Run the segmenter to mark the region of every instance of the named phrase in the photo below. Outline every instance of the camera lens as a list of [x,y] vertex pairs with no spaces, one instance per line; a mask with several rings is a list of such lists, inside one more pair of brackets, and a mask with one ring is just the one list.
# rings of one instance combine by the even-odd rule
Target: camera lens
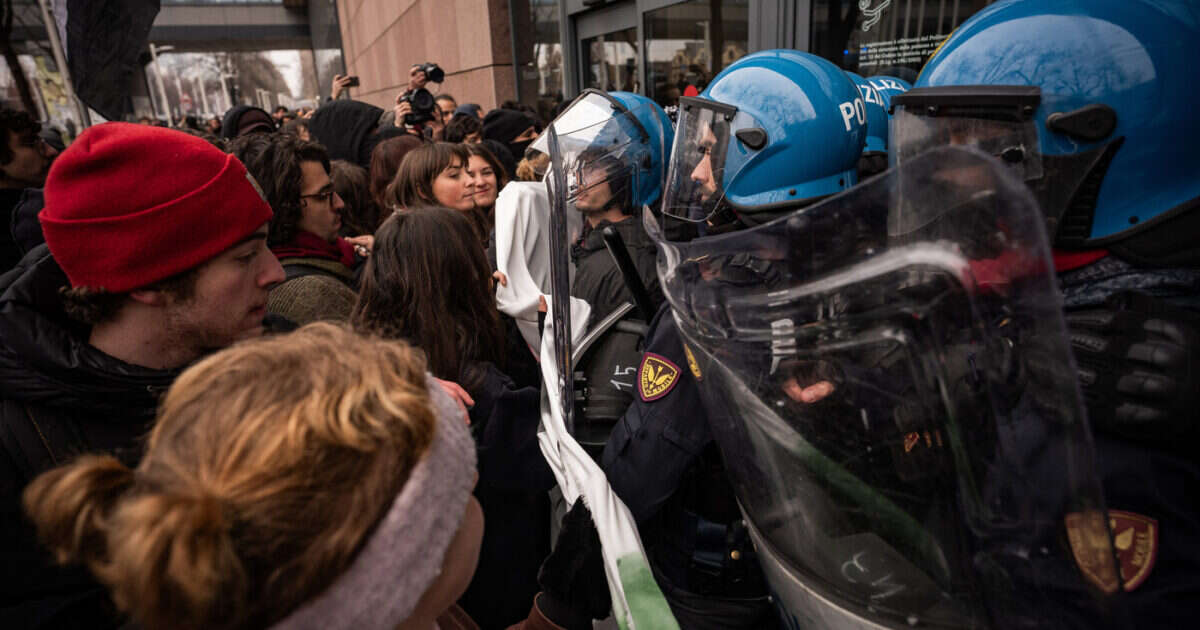
[[440,67],[433,63],[427,63],[423,69],[428,80],[435,83],[442,83],[445,77],[444,72]]
[[411,95],[411,101],[414,110],[420,112],[430,111],[434,106],[434,99],[431,93],[424,89],[417,89]]

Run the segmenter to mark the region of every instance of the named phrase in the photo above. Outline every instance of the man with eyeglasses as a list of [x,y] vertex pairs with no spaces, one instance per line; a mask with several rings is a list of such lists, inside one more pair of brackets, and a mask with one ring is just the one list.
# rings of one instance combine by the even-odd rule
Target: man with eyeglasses
[[288,279],[272,290],[268,305],[269,312],[282,316],[300,325],[319,320],[345,320],[348,316],[356,295],[354,268],[369,251],[371,237],[362,237],[351,240],[339,236],[345,204],[334,190],[329,174],[331,161],[322,145],[279,134],[253,134],[233,140],[231,151],[245,163],[248,170],[261,185],[275,215],[272,221],[269,245],[284,267]]
[[42,126],[27,112],[4,108],[0,112],[0,127],[3,131],[5,142],[0,143],[0,272],[6,271],[16,265],[23,253],[16,243],[11,230],[13,212],[26,188],[42,188],[51,163],[58,152],[38,136]]

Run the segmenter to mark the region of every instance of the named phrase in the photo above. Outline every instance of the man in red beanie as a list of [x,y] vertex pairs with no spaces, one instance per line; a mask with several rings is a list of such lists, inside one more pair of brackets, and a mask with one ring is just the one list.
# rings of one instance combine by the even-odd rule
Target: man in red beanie
[[141,440],[152,424],[159,398],[184,366],[239,339],[262,334],[268,291],[285,276],[266,244],[271,209],[241,163],[203,140],[173,130],[122,123],[108,123],[87,129],[55,162],[45,182],[45,208],[39,216],[47,242],[0,279],[0,544],[0,627],[115,627],[120,624],[106,593],[81,567],[58,567],[41,551],[20,511],[20,492],[34,476],[82,452],[105,452],[135,466],[140,457]]

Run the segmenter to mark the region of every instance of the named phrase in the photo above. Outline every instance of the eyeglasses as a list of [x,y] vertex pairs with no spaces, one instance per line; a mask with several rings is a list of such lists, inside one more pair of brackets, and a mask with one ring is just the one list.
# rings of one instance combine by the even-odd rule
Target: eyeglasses
[[333,189],[312,194],[304,195],[299,195],[301,200],[308,198],[319,199],[323,201],[323,203],[330,204],[332,200],[332,196],[337,193]]

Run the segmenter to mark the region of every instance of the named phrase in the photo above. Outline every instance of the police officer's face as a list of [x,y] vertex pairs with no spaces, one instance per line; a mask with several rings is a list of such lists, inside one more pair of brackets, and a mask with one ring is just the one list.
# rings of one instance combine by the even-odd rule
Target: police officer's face
[[584,169],[580,177],[579,188],[576,194],[575,203],[577,210],[586,213],[603,211],[613,196],[609,182],[605,179],[606,175],[605,169],[601,168]]
[[710,126],[704,125],[701,131],[701,135],[696,147],[701,154],[700,160],[690,175],[690,179],[697,184],[703,201],[709,201],[717,192],[717,183],[712,161],[712,149],[717,144],[717,139]]

